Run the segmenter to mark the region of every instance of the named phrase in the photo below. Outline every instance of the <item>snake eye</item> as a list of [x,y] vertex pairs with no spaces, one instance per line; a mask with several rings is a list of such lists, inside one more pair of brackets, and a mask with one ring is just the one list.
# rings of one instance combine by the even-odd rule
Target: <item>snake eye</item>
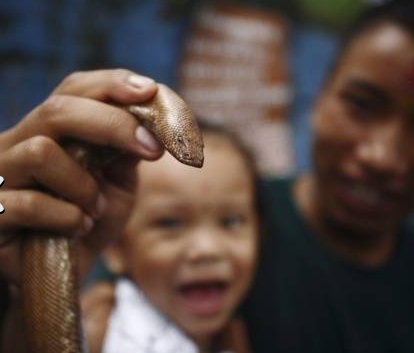
[[184,139],[183,138],[180,134],[178,137],[178,142],[183,143],[184,143]]

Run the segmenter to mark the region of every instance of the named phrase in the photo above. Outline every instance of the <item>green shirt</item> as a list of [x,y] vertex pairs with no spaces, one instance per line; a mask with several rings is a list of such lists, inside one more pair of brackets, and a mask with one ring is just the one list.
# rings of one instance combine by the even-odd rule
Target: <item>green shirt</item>
[[374,269],[364,268],[345,261],[329,251],[321,239],[314,234],[298,211],[291,194],[292,180],[271,180],[263,183],[261,195],[265,202],[265,233],[263,237],[261,259],[254,285],[247,299],[243,309],[254,353],[288,352],[331,353],[351,352],[356,353],[378,353],[389,352],[397,353],[414,352],[414,238],[410,227],[406,226],[401,230],[398,247],[392,259],[382,268]]

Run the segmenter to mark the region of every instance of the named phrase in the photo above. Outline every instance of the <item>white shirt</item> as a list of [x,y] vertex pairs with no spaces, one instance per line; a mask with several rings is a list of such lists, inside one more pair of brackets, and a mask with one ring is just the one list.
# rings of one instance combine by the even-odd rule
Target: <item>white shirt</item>
[[106,333],[103,344],[103,353],[197,353],[198,349],[194,342],[189,338],[172,323],[159,312],[146,298],[134,283],[126,279],[122,279],[116,282],[115,295],[115,305],[110,316]]

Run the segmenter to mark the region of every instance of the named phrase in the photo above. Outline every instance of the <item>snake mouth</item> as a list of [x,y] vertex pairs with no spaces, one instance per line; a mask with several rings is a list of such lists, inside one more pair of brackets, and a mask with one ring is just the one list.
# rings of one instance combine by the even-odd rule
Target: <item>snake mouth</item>
[[[188,138],[186,139],[181,136],[177,136],[179,137],[171,141],[162,141],[167,151],[175,158],[180,162],[186,165],[192,166],[198,168],[202,168],[204,161],[204,156],[203,151],[204,145],[202,141],[201,142],[197,141],[193,142]],[[187,142],[188,139],[191,142]]]
[[195,158],[190,156],[184,155],[186,156],[181,155],[177,157],[177,161],[178,160],[184,164],[195,167],[200,168],[203,166],[204,159],[203,155],[202,157],[197,157]]
[[204,158],[203,153],[199,154],[195,156],[192,155],[188,152],[182,152],[178,153],[172,149],[172,150],[166,147],[167,151],[178,161],[186,165],[198,168],[202,167],[204,162]]
[[166,148],[174,158],[175,158],[180,162],[186,165],[192,166],[193,167],[200,168],[203,166],[204,160],[203,150],[194,151],[190,152],[188,149],[182,148],[177,151],[177,149],[175,145],[170,151],[170,149],[166,147]]

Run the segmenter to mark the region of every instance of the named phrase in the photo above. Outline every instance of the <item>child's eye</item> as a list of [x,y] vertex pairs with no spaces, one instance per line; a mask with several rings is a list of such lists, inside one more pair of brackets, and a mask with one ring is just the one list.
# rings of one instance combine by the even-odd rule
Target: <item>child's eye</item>
[[159,228],[171,230],[176,229],[182,226],[183,226],[184,222],[182,219],[178,218],[168,217],[164,217],[166,218],[161,218],[155,221],[155,225]]
[[220,225],[225,228],[230,229],[236,228],[237,227],[243,224],[245,220],[245,217],[241,214],[232,214],[222,217],[220,220]]

